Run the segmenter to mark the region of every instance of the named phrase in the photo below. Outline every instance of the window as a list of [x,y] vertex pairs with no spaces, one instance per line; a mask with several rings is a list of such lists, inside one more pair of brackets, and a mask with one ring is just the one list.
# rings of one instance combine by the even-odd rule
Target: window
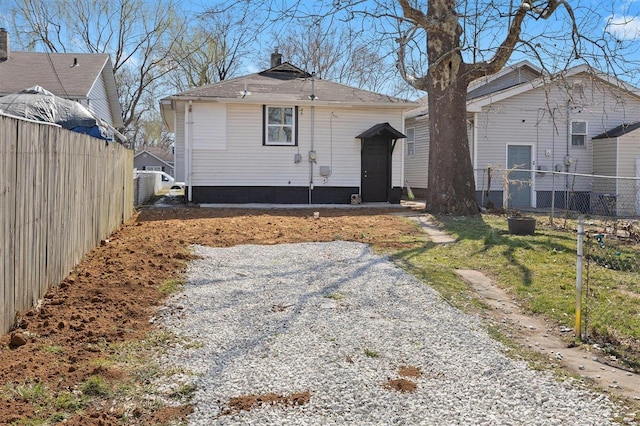
[[297,145],[297,117],[298,107],[278,107],[264,106],[264,124],[263,145]]
[[413,157],[415,154],[415,129],[413,128],[407,128],[406,131],[407,138],[406,139],[406,146],[407,148],[406,153],[407,157]]
[[571,121],[571,147],[586,147],[587,127],[587,121]]
[[164,171],[162,166],[147,166],[143,167],[143,170],[152,171]]

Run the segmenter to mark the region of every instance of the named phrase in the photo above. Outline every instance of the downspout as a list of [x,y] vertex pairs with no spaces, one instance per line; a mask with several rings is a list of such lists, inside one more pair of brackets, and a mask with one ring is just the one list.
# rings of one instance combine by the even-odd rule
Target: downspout
[[[567,118],[566,133],[567,131],[566,140],[566,155],[564,159],[565,171],[568,173],[570,170],[570,166],[568,160],[570,154],[571,134],[571,114],[570,109],[571,101],[570,98],[567,102],[567,108],[566,106],[567,114]],[[569,175],[567,174],[565,176],[565,208],[569,208],[568,204],[569,200]]]
[[313,165],[315,161],[314,144],[314,133],[315,133],[314,129],[315,113],[314,106],[311,106],[310,109],[311,133],[310,138],[309,167],[309,204],[312,204],[312,192],[314,188],[313,173]]
[[[478,167],[478,158],[477,160],[478,150],[477,148],[478,144],[478,113],[474,111],[473,116],[473,124],[472,129],[473,133],[472,138],[472,142],[473,146],[472,151],[472,158],[474,174]],[[474,178],[474,180],[476,187],[477,192],[477,183]],[[492,188],[488,188],[489,194],[491,189]]]
[[[312,205],[312,192],[314,188],[313,173],[313,166],[316,160],[316,155],[314,147],[315,135],[315,109],[313,105],[310,108],[310,119],[311,123],[310,128],[311,133],[310,137],[310,141],[309,164],[310,165],[309,172],[309,198],[308,203]],[[316,99],[315,90],[315,72],[313,72],[311,77],[312,87],[310,98],[312,102]]]
[[173,112],[173,122],[174,120],[173,126],[174,132],[173,151],[174,177],[178,177],[177,176],[178,169],[177,171],[176,167],[178,163],[176,160],[177,158],[177,135],[176,137],[178,126],[178,122],[177,105],[173,99],[171,105]]
[[192,150],[192,127],[193,123],[192,118],[192,100],[189,100],[187,108],[185,110],[185,180],[185,184],[187,188],[188,194],[188,198],[187,200],[190,204],[192,201],[192,186],[191,182]]
[[[400,182],[401,192],[403,188],[404,189],[406,181],[405,180],[405,175],[404,171],[405,167],[405,147],[408,140],[404,137],[404,143],[402,143],[401,156],[401,184]],[[402,109],[401,117],[402,129],[402,133],[406,135],[406,125],[405,127],[406,119],[406,112]],[[414,131],[414,148],[415,146],[415,129]]]

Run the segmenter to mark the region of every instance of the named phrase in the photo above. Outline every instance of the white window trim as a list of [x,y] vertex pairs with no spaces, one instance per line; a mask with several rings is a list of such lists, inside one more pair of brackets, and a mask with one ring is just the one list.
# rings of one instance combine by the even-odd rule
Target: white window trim
[[[588,122],[585,120],[571,120],[570,126],[571,126],[570,130],[571,138],[571,147],[574,148],[586,148],[587,139],[588,131]],[[584,123],[585,125],[585,129],[584,133],[577,133],[573,131],[574,123]],[[573,142],[573,136],[576,135],[584,136],[583,143],[584,144],[579,145],[575,145]]]
[[[406,129],[407,135],[406,141],[407,151],[406,157],[411,158],[415,156],[415,127],[410,127]],[[410,140],[409,136],[409,130],[412,130],[413,136]],[[411,150],[410,148],[411,145]]]
[[[297,121],[298,111],[298,107],[289,105],[285,106],[279,105],[264,105],[263,112],[263,146],[298,146],[298,125]],[[268,122],[268,113],[270,108],[276,108],[281,109],[290,108],[292,111],[292,121],[291,125],[278,125],[278,127],[291,127],[292,142],[273,142],[268,140],[269,134],[268,130],[270,126]]]

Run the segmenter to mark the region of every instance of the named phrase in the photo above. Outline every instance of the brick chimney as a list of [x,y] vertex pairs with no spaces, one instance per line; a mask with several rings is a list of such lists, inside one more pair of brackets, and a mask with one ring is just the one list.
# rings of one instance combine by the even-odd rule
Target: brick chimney
[[282,53],[281,55],[278,51],[278,48],[275,48],[274,53],[271,54],[271,68],[275,67],[282,64]]
[[8,59],[10,52],[9,34],[5,28],[0,28],[0,61]]

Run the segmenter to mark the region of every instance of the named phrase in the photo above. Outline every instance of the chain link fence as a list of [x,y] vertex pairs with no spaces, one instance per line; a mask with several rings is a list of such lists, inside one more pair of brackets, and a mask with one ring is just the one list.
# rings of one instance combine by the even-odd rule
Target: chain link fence
[[548,211],[552,217],[567,216],[571,214],[579,214],[591,216],[619,218],[640,218],[640,177],[615,177],[576,173],[519,169],[486,168],[475,171],[478,200],[481,206],[490,209],[508,209]]
[[[577,296],[582,298],[582,321],[578,321],[579,330],[584,340],[600,342],[613,357],[621,357],[629,365],[636,370],[640,369],[640,300],[640,224],[634,220],[590,220],[581,218],[584,228],[584,245],[581,282],[578,286],[581,290]],[[625,330],[625,337],[619,334],[616,330]]]

